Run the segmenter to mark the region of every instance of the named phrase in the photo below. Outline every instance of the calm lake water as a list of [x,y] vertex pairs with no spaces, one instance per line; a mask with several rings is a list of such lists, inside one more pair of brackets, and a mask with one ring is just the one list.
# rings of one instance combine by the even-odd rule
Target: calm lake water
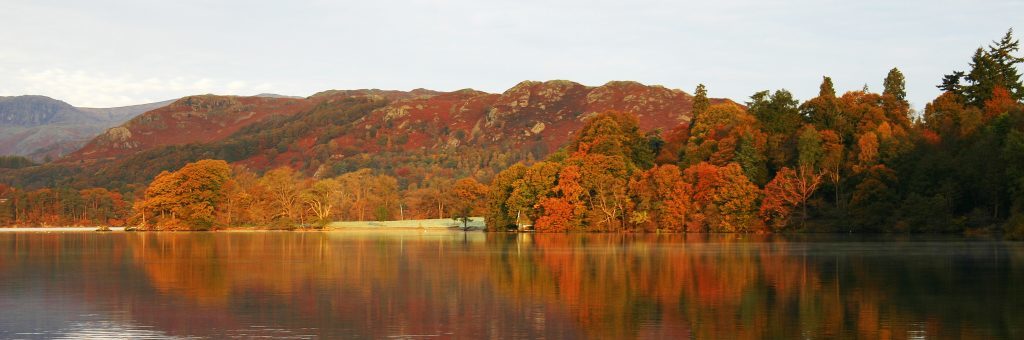
[[186,233],[0,232],[0,338],[80,338],[84,337],[185,338],[268,337],[277,338],[690,338],[713,339],[812,338],[983,338],[1024,339],[1024,243],[941,237],[688,235],[529,235],[410,231],[404,232],[250,232]]

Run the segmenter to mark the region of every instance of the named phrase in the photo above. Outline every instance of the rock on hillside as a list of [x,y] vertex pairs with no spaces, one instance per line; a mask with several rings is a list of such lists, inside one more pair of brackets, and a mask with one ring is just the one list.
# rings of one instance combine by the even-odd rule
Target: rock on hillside
[[[376,111],[360,123],[366,129],[379,128],[378,134],[408,136],[404,146],[408,149],[454,146],[464,143],[487,144],[499,143],[516,145],[539,144],[550,151],[571,139],[573,133],[582,126],[585,119],[597,113],[609,110],[631,112],[638,115],[642,129],[666,131],[689,120],[692,107],[692,97],[684,92],[659,86],[649,86],[634,82],[612,82],[596,87],[585,86],[571,81],[556,80],[547,82],[525,81],[498,95],[470,90],[463,90],[429,97],[400,100]],[[726,102],[722,99],[712,99],[713,103]]]

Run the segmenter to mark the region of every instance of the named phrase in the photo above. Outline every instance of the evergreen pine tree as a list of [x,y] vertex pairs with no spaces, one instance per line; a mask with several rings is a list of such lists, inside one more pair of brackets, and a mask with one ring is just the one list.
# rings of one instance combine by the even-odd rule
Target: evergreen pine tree
[[[1003,38],[988,46],[988,50],[981,48],[976,49],[970,64],[971,68],[970,72],[955,71],[951,74],[945,75],[938,88],[961,95],[969,105],[980,107],[991,97],[995,88],[1001,87],[1009,91],[1012,98],[1019,101],[1024,98],[1024,85],[1021,80],[1021,76],[1016,66],[1020,63],[1024,62],[1024,58],[1018,57],[1012,54],[1019,50],[1019,40],[1014,40],[1011,28]],[[961,85],[961,79],[966,80],[967,85]]]
[[706,112],[710,105],[706,90],[705,85],[701,83],[697,86],[693,100],[693,104],[690,125],[691,127],[694,126],[699,116],[705,112]]
[[990,45],[988,53],[993,62],[997,68],[1002,84],[1001,85],[1009,91],[1014,99],[1019,100],[1024,99],[1024,85],[1021,80],[1021,76],[1016,66],[1019,63],[1024,62],[1024,57],[1017,57],[1012,54],[1020,50],[1019,40],[1014,40],[1012,35],[1013,31],[1011,27],[1006,33],[1003,38],[994,45]]
[[901,71],[894,67],[888,74],[884,81],[884,88],[883,95],[891,95],[899,100],[905,100],[906,96],[905,83],[905,78]]
[[830,98],[836,98],[836,94],[833,83],[830,77],[824,75],[823,81],[819,88],[819,97]]
[[941,84],[936,86],[938,88],[946,92],[955,93],[953,94],[962,95],[962,87],[961,82],[965,75],[964,71],[953,71],[953,73],[945,75],[944,76]]

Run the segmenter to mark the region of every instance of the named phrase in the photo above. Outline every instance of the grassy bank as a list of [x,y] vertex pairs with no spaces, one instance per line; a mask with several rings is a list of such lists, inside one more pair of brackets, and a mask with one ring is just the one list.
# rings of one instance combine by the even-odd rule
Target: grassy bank
[[[420,219],[416,220],[378,221],[354,221],[334,222],[327,224],[326,229],[331,230],[360,229],[444,229],[461,228],[463,223],[450,219]],[[483,217],[472,217],[468,225],[472,230],[483,230],[485,225]]]

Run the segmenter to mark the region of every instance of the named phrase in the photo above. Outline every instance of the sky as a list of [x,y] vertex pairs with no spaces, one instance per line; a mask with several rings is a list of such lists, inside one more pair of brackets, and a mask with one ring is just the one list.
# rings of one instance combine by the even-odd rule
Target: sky
[[881,91],[883,77],[895,66],[906,75],[908,98],[918,110],[940,93],[935,87],[944,73],[966,69],[973,50],[1001,37],[1012,26],[1024,37],[1024,1],[872,1],[680,1],[530,0],[216,1],[93,0],[89,1],[3,0],[0,4],[0,96],[35,94],[50,96],[82,107],[107,107],[145,103],[204,93],[246,95],[265,93],[306,96],[328,89],[373,88],[407,90],[422,88],[446,91],[468,88],[499,93],[524,80],[566,79],[595,87],[612,80],[631,80],[692,92],[697,83],[705,83],[711,97],[723,97],[742,102],[759,90],[786,88],[803,100],[816,96],[822,75],[831,75],[839,92],[864,88]]

